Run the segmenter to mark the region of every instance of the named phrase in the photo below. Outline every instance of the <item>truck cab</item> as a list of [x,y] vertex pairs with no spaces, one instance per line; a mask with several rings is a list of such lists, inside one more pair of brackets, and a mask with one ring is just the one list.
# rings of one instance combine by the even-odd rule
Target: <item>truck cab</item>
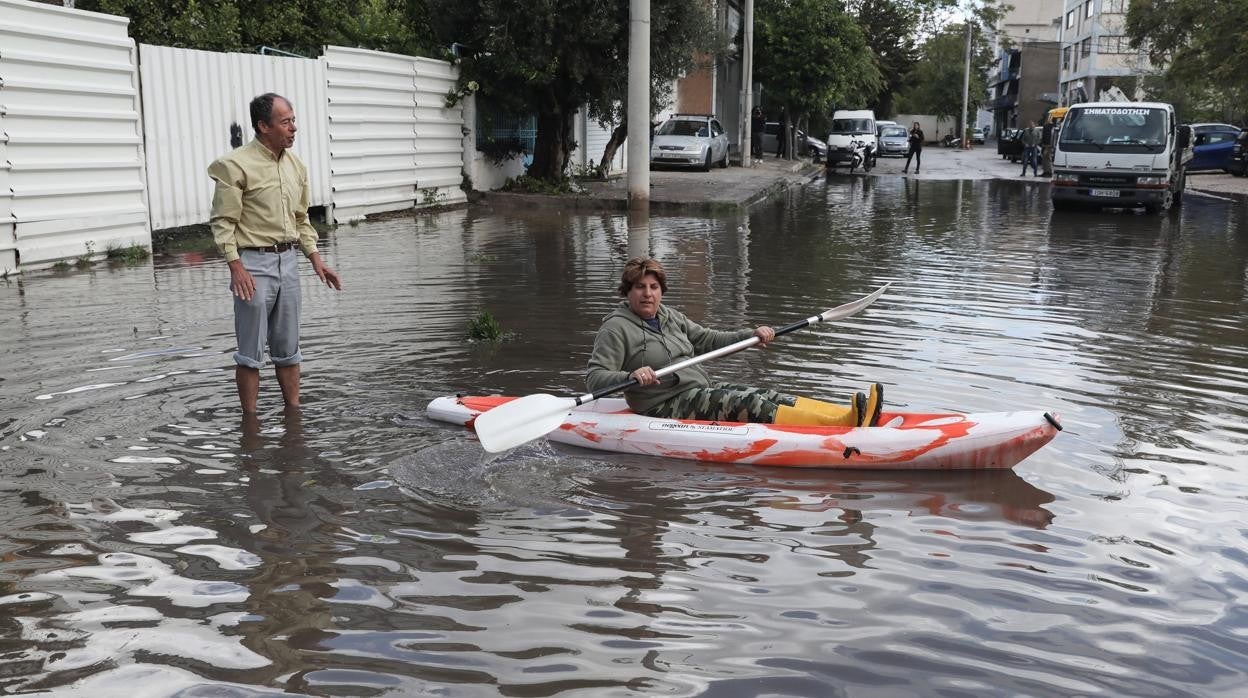
[[1081,205],[1104,207],[1143,207],[1150,212],[1163,211],[1181,204],[1185,184],[1186,167],[1192,156],[1190,128],[1179,125],[1173,105],[1153,102],[1093,102],[1073,105],[1069,108],[1054,139],[1051,197],[1055,210]]

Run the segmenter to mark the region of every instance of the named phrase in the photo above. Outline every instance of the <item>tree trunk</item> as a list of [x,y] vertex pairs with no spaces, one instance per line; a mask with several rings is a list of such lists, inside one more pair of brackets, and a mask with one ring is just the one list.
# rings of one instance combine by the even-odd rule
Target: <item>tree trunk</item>
[[564,178],[571,151],[575,144],[572,137],[572,116],[574,111],[558,107],[552,111],[540,113],[537,119],[537,129],[533,160],[526,173],[531,177],[554,182]]
[[609,140],[604,149],[602,157],[598,167],[600,176],[605,177],[609,174],[614,157],[617,152],[619,147],[624,144],[627,136],[627,118],[621,124],[613,129]]

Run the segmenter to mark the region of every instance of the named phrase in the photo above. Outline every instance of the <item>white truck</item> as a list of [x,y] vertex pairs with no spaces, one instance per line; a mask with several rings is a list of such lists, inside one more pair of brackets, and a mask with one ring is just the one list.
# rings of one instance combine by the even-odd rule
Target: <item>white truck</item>
[[1164,211],[1181,204],[1186,182],[1185,169],[1192,156],[1190,127],[1179,125],[1173,105],[1153,102],[1091,102],[1072,105],[1069,109],[1055,137],[1052,166],[1051,197],[1054,209],[1067,209],[1079,206],[1110,207],[1143,207],[1150,212]]

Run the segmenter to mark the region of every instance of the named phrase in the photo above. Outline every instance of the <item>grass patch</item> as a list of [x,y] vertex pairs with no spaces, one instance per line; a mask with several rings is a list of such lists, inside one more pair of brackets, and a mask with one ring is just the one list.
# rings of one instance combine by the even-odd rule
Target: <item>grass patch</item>
[[483,310],[468,321],[468,338],[472,341],[500,342],[503,338],[503,333],[500,323],[487,311]]
[[557,180],[547,180],[524,175],[508,179],[502,187],[503,191],[522,193],[554,195],[564,195],[578,193],[573,186],[572,180],[565,178]]
[[151,254],[150,250],[145,246],[137,244],[123,247],[110,244],[106,251],[106,259],[110,262],[119,262],[127,264],[135,264],[143,262],[150,258]]

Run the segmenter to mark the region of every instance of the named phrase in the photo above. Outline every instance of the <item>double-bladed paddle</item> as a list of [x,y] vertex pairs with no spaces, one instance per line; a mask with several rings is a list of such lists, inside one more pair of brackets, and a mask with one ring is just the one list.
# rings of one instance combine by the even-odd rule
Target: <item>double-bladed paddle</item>
[[[592,393],[573,398],[563,398],[546,394],[535,394],[513,400],[480,414],[474,421],[474,428],[484,449],[489,452],[499,452],[513,448],[551,432],[562,424],[568,411],[576,407],[637,385],[638,381],[634,377],[629,380]],[[886,284],[865,297],[780,328],[774,332],[777,337],[816,323],[844,319],[861,311],[878,299],[890,286]],[[755,336],[670,365],[655,372],[660,378],[696,364],[735,353],[759,343],[759,338]]]

